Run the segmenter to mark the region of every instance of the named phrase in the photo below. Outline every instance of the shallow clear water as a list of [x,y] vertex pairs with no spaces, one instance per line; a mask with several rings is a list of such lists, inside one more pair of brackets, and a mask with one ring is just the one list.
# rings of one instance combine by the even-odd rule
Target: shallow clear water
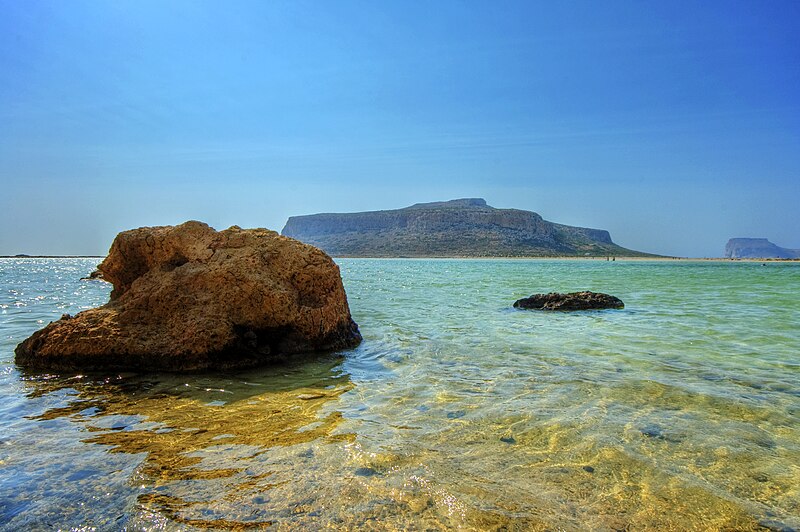
[[[109,285],[80,279],[96,265],[92,259],[0,259],[0,529],[166,530],[276,528],[599,530],[787,530],[800,527],[800,264],[513,260],[339,260],[351,308],[366,341],[357,349],[300,364],[219,375],[46,375],[21,373],[13,364],[14,345],[49,321],[107,301]],[[544,313],[511,309],[513,301],[533,292],[586,290],[605,291],[625,300],[625,310],[573,313]]]

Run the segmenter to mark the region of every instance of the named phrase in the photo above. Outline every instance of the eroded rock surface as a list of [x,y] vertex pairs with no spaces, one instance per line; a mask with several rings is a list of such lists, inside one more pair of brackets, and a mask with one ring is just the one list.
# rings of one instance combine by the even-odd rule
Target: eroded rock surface
[[188,222],[178,226],[140,228],[118,234],[107,257],[98,267],[105,280],[113,284],[110,303],[51,323],[17,346],[16,363],[22,366],[55,370],[98,369],[170,370],[174,371],[255,366],[300,353],[351,348],[362,340],[356,324],[352,321],[338,266],[321,250],[265,229],[242,229],[235,226],[220,232],[200,222]]
[[96,269],[97,270],[92,271],[88,276],[80,278],[82,279],[80,280],[91,280],[104,281],[103,274],[101,271]]
[[513,306],[516,308],[527,309],[534,309],[556,311],[568,311],[602,309],[620,309],[624,308],[624,303],[617,297],[602,293],[598,293],[587,291],[562,294],[560,293],[536,294],[516,301]]

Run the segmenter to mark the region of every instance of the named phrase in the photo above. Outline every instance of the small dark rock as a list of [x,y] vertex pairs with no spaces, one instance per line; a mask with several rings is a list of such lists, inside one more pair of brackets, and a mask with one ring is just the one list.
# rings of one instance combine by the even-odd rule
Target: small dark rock
[[660,429],[662,428],[655,425],[647,425],[646,427],[642,428],[641,433],[650,438],[655,438],[659,440],[664,440],[664,432]]
[[656,425],[648,425],[639,430],[643,435],[651,438],[665,441],[673,443],[677,443],[681,441],[681,438],[674,436],[664,432],[662,428]]
[[301,458],[312,458],[314,457],[314,453],[313,449],[308,449],[298,453],[297,456]]
[[652,425],[648,425],[640,430],[642,434],[648,437],[652,438],[663,439],[664,437],[662,430],[658,426]]
[[619,298],[607,294],[585,291],[562,294],[560,293],[537,294],[515,301],[514,308],[559,311],[591,310],[600,309],[620,309],[624,308],[624,304]]
[[758,521],[758,524],[763,527],[767,530],[771,532],[797,532],[797,529],[787,524],[777,520],[768,518]]
[[97,269],[92,272],[91,272],[89,276],[86,277],[82,277],[81,280],[97,280],[104,281],[103,273],[98,269]]
[[767,437],[758,438],[753,442],[757,445],[765,449],[772,450],[776,448],[776,444],[775,441]]
[[326,397],[326,394],[320,393],[305,393],[297,395],[297,398],[303,400],[311,400],[318,399]]
[[595,469],[591,466],[590,466],[586,465],[588,466],[583,466],[582,469],[588,473],[594,473]]

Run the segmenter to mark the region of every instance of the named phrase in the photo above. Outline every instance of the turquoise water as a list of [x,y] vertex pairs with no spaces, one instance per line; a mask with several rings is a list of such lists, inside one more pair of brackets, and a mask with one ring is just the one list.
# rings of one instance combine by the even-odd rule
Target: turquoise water
[[[95,268],[94,259],[1,259],[0,276],[0,525],[3,529],[124,530],[276,529],[769,530],[800,528],[800,265],[779,263],[505,260],[339,260],[351,308],[366,341],[357,349],[289,366],[218,375],[49,375],[21,373],[13,364],[14,345],[52,319],[106,302],[110,287],[102,282],[78,280]],[[513,300],[536,292],[585,290],[605,291],[623,298],[625,310],[552,314],[511,309]]]

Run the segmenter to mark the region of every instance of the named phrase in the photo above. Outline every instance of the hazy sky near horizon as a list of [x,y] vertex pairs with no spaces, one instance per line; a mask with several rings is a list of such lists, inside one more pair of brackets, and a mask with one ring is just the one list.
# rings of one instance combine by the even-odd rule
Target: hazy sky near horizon
[[232,225],[281,229],[289,215],[398,208],[418,202],[482,196],[493,206],[534,210],[553,222],[607,229],[618,244],[643,251],[680,256],[720,256],[729,237],[766,237],[781,246],[800,248],[800,1],[650,2],[451,2],[74,1],[0,0],[0,254],[105,254],[115,234],[123,229],[200,219],[220,229]]

